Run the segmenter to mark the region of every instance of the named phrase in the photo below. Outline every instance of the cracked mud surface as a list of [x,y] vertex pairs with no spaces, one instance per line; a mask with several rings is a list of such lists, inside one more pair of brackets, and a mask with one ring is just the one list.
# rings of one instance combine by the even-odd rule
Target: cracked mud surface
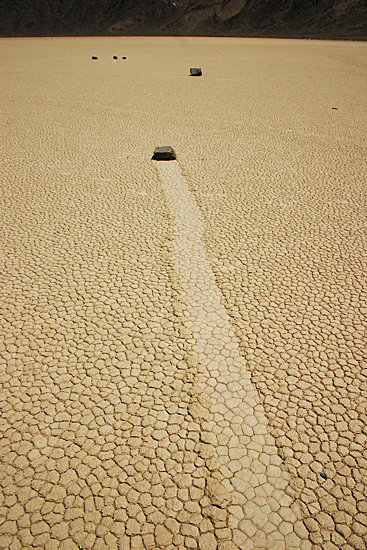
[[[354,43],[219,39],[84,39],[3,40],[4,68],[2,130],[5,135],[5,161],[1,170],[4,209],[1,281],[1,455],[0,548],[190,548],[226,550],[260,548],[365,549],[367,542],[367,514],[366,207],[365,125],[366,44]],[[178,161],[161,164],[150,160],[156,145],[173,145]],[[189,79],[188,69],[197,65],[204,69],[201,79]],[[126,61],[112,63],[113,54],[128,56]]]
[[[300,509],[289,494],[289,477],[282,469],[274,439],[269,432],[267,421],[257,392],[250,379],[250,373],[245,370],[238,342],[222,301],[221,293],[215,282],[214,276],[206,257],[205,247],[202,240],[204,227],[197,204],[180,172],[178,162],[156,163],[167,197],[167,201],[176,220],[177,234],[175,241],[174,262],[182,287],[182,293],[186,300],[185,325],[191,333],[187,336],[203,372],[203,389],[210,398],[208,402],[209,415],[200,408],[189,409],[192,415],[196,413],[206,421],[202,428],[208,431],[207,439],[215,449],[206,444],[199,450],[206,459],[205,466],[213,476],[207,480],[210,495],[214,503],[228,509],[228,524],[232,531],[231,538],[238,547],[289,548],[307,548],[307,532],[301,521]],[[218,482],[222,482],[223,488],[217,486]]]

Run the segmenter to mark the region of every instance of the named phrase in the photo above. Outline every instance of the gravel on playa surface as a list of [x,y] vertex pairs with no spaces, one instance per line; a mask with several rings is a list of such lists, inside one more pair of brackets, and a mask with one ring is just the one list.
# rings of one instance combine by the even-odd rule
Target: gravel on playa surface
[[[2,39],[2,132],[4,136],[1,295],[1,441],[0,548],[190,548],[227,550],[256,548],[365,549],[367,545],[367,509],[366,180],[366,44],[287,40],[187,38],[152,38]],[[173,145],[178,161],[162,163],[150,160],[155,146]],[[191,79],[188,68],[202,66],[203,77]]]

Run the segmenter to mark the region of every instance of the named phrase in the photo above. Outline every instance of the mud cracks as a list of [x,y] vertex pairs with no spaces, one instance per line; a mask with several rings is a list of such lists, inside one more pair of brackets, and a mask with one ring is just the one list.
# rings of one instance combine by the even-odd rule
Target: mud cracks
[[[187,343],[191,346],[202,371],[202,387],[196,386],[198,402],[191,405],[190,414],[201,419],[205,442],[199,445],[199,453],[205,460],[205,468],[212,474],[206,481],[207,495],[212,503],[225,509],[228,514],[227,536],[240,548],[308,548],[307,532],[300,520],[300,510],[293,500],[288,476],[280,466],[281,462],[256,389],[251,382],[249,373],[245,370],[237,339],[223,304],[223,299],[206,256],[203,240],[204,228],[200,210],[181,173],[178,162],[160,163],[156,166],[167,197],[167,203],[176,222],[176,233],[173,252],[174,266],[179,278],[186,307],[182,312]],[[216,533],[219,540],[223,537],[224,530]],[[209,408],[209,415],[202,406],[202,402]]]

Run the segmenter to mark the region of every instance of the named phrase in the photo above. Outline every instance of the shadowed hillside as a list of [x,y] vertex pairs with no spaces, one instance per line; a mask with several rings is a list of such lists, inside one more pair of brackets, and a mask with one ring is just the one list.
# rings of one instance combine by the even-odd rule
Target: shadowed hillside
[[367,4],[365,0],[191,0],[93,0],[87,2],[79,2],[75,0],[3,0],[0,4],[0,36],[104,35],[200,35],[231,36],[304,37],[310,38],[367,39]]

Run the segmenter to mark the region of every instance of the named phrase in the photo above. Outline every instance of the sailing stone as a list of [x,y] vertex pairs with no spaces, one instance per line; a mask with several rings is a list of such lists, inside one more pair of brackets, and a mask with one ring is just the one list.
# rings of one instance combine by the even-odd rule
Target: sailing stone
[[175,160],[176,158],[176,154],[174,150],[171,146],[159,146],[154,149],[153,159],[156,160]]

